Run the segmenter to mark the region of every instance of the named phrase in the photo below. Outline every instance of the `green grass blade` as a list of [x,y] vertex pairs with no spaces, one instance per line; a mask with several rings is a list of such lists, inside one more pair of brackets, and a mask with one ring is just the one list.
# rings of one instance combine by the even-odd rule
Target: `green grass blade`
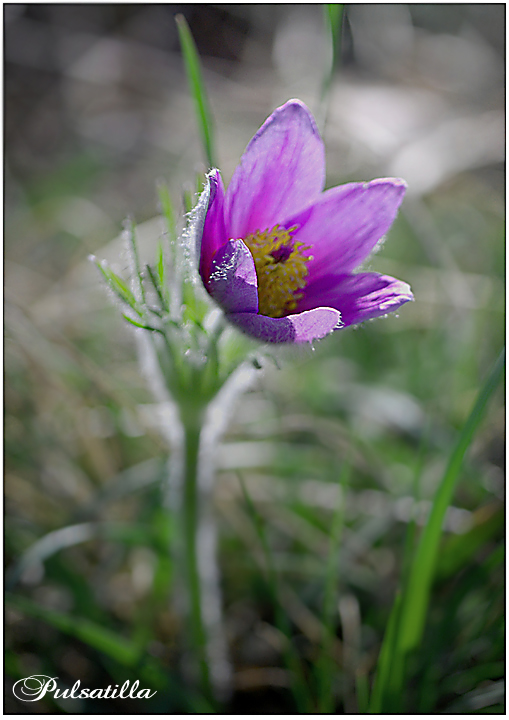
[[393,674],[394,660],[397,644],[397,638],[402,599],[401,593],[398,591],[392,608],[382,645],[378,661],[375,680],[369,707],[369,712],[373,714],[380,714],[385,704],[384,699],[388,688],[391,684],[391,679]]
[[320,125],[323,131],[326,121],[328,106],[328,100],[334,74],[338,59],[341,53],[341,33],[344,10],[344,4],[324,4],[324,15],[326,30],[326,41],[330,46],[331,50],[330,57],[330,63],[325,67],[322,82],[320,104]]
[[325,5],[325,19],[332,38],[333,56],[332,67],[334,67],[341,50],[341,32],[344,8],[343,4],[330,3]]
[[[400,577],[400,586],[404,587],[409,576],[417,543],[417,525],[414,514],[410,519],[406,529],[403,554],[402,567]],[[412,495],[414,502],[414,510],[420,498],[421,493],[420,488],[421,479],[426,455],[429,447],[429,441],[431,433],[431,420],[428,421],[419,444],[419,450],[414,471]]]
[[432,583],[438,564],[438,553],[444,518],[452,498],[464,456],[483,417],[488,401],[500,382],[505,364],[505,351],[503,351],[486,381],[466,422],[451,456],[442,480],[436,493],[430,515],[415,554],[403,592],[397,594],[392,610],[379,658],[376,677],[370,704],[370,712],[377,714],[384,712],[399,712],[403,692],[405,663],[407,654],[418,647],[424,630]]
[[157,275],[157,280],[162,296],[162,304],[165,312],[169,312],[170,305],[169,288],[169,282],[166,261],[163,245],[159,240],[157,248],[157,259],[155,268]]
[[[190,695],[181,684],[155,659],[143,655],[143,649],[131,641],[91,621],[43,607],[26,598],[8,594],[6,598],[6,604],[20,612],[43,621],[64,633],[77,638],[92,648],[104,654],[111,660],[135,673],[143,684],[159,691],[168,692],[178,708],[183,708],[185,712],[202,714],[214,712],[213,708],[198,694]],[[22,675],[17,671],[16,675]]]
[[57,629],[78,639],[96,650],[105,654],[122,665],[132,667],[139,661],[139,650],[132,642],[105,628],[87,619],[73,616],[67,613],[55,611],[41,606],[24,597],[14,596],[6,596],[6,604],[26,614],[46,622]]
[[248,492],[241,475],[239,474],[239,481],[248,510],[262,548],[267,572],[267,583],[274,610],[276,627],[285,639],[283,651],[285,662],[293,677],[291,688],[298,711],[307,714],[313,712],[313,702],[300,660],[291,643],[289,635],[288,619],[283,611],[280,592],[279,581],[272,555],[265,531],[264,523]]
[[450,537],[443,546],[437,563],[436,574],[440,580],[456,574],[484,545],[492,540],[494,536],[500,532],[504,525],[504,509],[502,503],[481,508],[476,514],[481,516],[467,533]]
[[369,687],[367,674],[359,672],[356,677],[356,696],[357,700],[358,714],[368,714],[369,706]]
[[332,687],[337,666],[332,656],[332,648],[334,636],[334,622],[337,610],[338,590],[338,574],[341,540],[343,531],[346,496],[350,466],[346,461],[341,470],[338,481],[339,500],[334,515],[332,524],[326,570],[323,609],[323,635],[321,652],[316,664],[319,690],[317,694],[318,700],[318,712],[323,713],[334,713],[334,698]]
[[465,424],[450,459],[442,480],[436,493],[430,515],[417,549],[407,585],[404,592],[398,642],[400,653],[408,652],[416,648],[419,644],[423,633],[429,600],[430,592],[437,559],[444,518],[451,501],[460,471],[464,456],[483,417],[488,402],[501,380],[505,362],[505,350],[500,355],[491,373],[487,379]]
[[[391,708],[391,712],[396,712],[399,707],[401,693],[394,698],[393,688],[401,685],[403,677],[403,666],[397,653],[397,644],[398,632],[401,614],[402,598],[401,590],[398,590],[391,610],[385,635],[379,656],[371,700],[367,702],[370,713],[380,713],[382,708],[386,709],[388,704]],[[416,523],[413,517],[408,524],[405,536],[400,585],[404,587],[411,571],[416,542]],[[430,427],[428,427],[420,444],[419,452],[414,473],[413,486],[413,493],[414,503],[418,501],[420,493],[420,483],[429,436]]]
[[339,500],[333,519],[327,564],[325,585],[324,606],[323,610],[324,616],[324,624],[330,630],[332,630],[336,610],[337,588],[337,576],[339,561],[339,553],[342,534],[344,523],[344,516],[347,486],[350,470],[350,466],[345,462],[341,470],[339,477],[338,487],[340,491]]
[[202,75],[199,56],[191,32],[183,15],[177,15],[176,20],[190,89],[195,105],[195,110],[206,159],[209,168],[216,167],[213,123]]

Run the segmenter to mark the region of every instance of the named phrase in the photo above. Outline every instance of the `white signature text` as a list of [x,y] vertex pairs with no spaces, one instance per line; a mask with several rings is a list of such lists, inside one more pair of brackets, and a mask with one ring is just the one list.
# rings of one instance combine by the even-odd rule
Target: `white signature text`
[[76,681],[71,689],[60,690],[57,686],[58,677],[52,677],[44,675],[34,675],[18,680],[13,687],[13,693],[17,699],[29,702],[33,702],[41,699],[47,694],[53,694],[53,699],[112,699],[116,698],[127,699],[148,699],[154,696],[157,691],[152,691],[148,689],[138,689],[140,683],[137,679],[130,688],[130,680],[125,681],[121,687],[117,685],[94,689],[84,688],[80,689],[81,684],[80,679]]

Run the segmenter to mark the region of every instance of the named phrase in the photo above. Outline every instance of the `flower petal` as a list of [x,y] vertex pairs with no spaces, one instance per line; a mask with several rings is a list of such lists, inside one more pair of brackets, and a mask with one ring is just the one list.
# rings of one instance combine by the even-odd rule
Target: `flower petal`
[[274,318],[252,313],[235,313],[227,316],[229,321],[238,326],[240,330],[263,342],[278,343],[294,343],[311,342],[328,334],[337,327],[340,319],[340,313],[335,309],[324,307],[319,307],[308,311],[279,318]]
[[244,238],[251,233],[273,227],[285,217],[296,212],[320,194],[323,188],[325,176],[325,159],[323,143],[313,117],[308,109],[300,100],[290,100],[272,113],[249,143],[234,174],[226,194],[226,214],[229,239]]
[[286,219],[282,224],[287,228],[298,225],[295,239],[311,247],[310,253],[313,257],[308,266],[310,279],[331,272],[347,273],[356,268],[372,251],[377,242],[389,229],[395,218],[407,185],[402,179],[378,179],[368,183],[352,183],[331,189],[322,194],[318,199],[301,212]]
[[210,196],[201,239],[200,260],[199,268],[200,274],[206,284],[210,274],[212,259],[217,251],[228,239],[225,229],[224,218],[224,188],[221,176],[219,170],[213,170],[207,175],[210,191]]
[[257,279],[254,261],[249,250],[242,240],[228,241],[216,252],[212,261],[210,276],[206,286],[212,297],[219,303],[226,313],[258,313],[258,300]]
[[327,275],[313,281],[305,288],[304,297],[298,302],[298,310],[304,311],[317,305],[326,305],[341,311],[341,322],[343,327],[362,322],[368,319],[384,315],[397,309],[405,303],[414,299],[409,285],[397,279],[375,273],[358,273],[360,274]]

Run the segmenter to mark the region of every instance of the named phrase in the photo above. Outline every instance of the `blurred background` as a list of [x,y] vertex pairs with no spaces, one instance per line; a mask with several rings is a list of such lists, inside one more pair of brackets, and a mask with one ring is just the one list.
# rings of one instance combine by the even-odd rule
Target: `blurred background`
[[[53,535],[13,576],[15,597],[6,614],[8,712],[189,712],[180,695],[180,627],[169,602],[172,569],[161,548],[160,488],[167,451],[153,421],[152,400],[139,373],[132,334],[110,302],[87,255],[113,258],[120,271],[127,267],[116,239],[128,214],[141,224],[141,239],[159,229],[156,181],[165,180],[180,211],[183,188],[195,188],[195,174],[205,170],[175,26],[175,14],[184,13],[197,43],[216,128],[219,163],[227,183],[248,140],[273,109],[291,97],[302,98],[317,116],[326,146],[328,185],[395,175],[408,181],[408,196],[381,252],[370,259],[367,268],[409,281],[416,298],[398,314],[331,336],[311,349],[280,353],[239,407],[221,450],[216,500],[220,526],[225,615],[236,675],[230,712],[291,713],[295,708],[258,556],[257,536],[239,485],[239,472],[266,526],[275,561],[285,585],[285,607],[299,654],[311,666],[319,643],[324,564],[334,509],[344,499],[345,524],[340,552],[335,710],[356,712],[355,677],[372,681],[380,644],[404,561],[404,539],[416,494],[423,519],[459,431],[504,341],[504,132],[505,6],[501,4],[347,4],[340,59],[326,104],[320,96],[331,54],[322,5],[8,4],[4,6],[5,258],[5,377],[6,559],[11,568],[39,538],[77,524],[100,523],[100,536]],[[447,531],[422,654],[414,662],[408,700],[410,712],[503,712],[503,567],[501,563],[504,431],[503,395],[500,389],[471,448],[447,522]],[[105,687],[142,674],[142,686],[159,690],[153,701],[16,701],[9,689],[16,680],[36,673],[60,677],[61,686]],[[122,641],[133,637],[142,644],[147,660],[143,669],[122,650]],[[347,490],[339,491],[337,477],[346,456],[353,465]]]

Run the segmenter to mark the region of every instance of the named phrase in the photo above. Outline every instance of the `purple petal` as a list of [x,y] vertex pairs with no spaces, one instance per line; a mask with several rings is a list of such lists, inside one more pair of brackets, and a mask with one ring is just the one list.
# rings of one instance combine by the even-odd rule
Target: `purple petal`
[[252,313],[235,313],[227,316],[229,320],[247,334],[263,342],[278,343],[294,343],[311,342],[328,334],[338,326],[340,314],[337,310],[325,307],[319,307],[308,311],[279,318],[273,318]]
[[224,220],[224,188],[221,176],[218,170],[212,170],[207,177],[210,189],[210,195],[207,212],[205,220],[201,242],[200,261],[199,269],[202,279],[206,282],[210,274],[211,269],[212,259],[219,248],[229,239],[226,234]]
[[405,181],[398,179],[381,179],[366,183],[352,183],[331,189],[322,194],[316,201],[301,212],[285,220],[282,224],[287,228],[298,225],[294,238],[313,248],[309,251],[313,258],[308,267],[310,277],[318,277],[323,274],[334,272],[346,273],[356,268],[371,252],[379,239],[388,231],[395,218],[406,188]]
[[312,115],[305,105],[297,100],[291,100],[272,113],[249,143],[234,174],[226,194],[226,214],[229,237],[235,239],[244,238],[250,233],[271,228],[285,217],[293,214],[320,194],[323,188],[325,176],[325,159],[323,143]]
[[362,322],[368,319],[384,315],[397,309],[406,302],[413,300],[413,295],[409,286],[405,283],[389,276],[380,275],[376,273],[358,273],[360,274],[326,275],[311,282],[304,290],[305,296],[298,302],[298,310],[306,310],[311,307],[322,306],[326,305],[339,310],[341,314],[341,322],[343,327]]
[[254,261],[249,250],[242,240],[236,240],[228,242],[219,249],[214,256],[211,266],[211,273],[206,286],[212,297],[219,303],[226,313],[258,313],[258,300],[257,279]]

